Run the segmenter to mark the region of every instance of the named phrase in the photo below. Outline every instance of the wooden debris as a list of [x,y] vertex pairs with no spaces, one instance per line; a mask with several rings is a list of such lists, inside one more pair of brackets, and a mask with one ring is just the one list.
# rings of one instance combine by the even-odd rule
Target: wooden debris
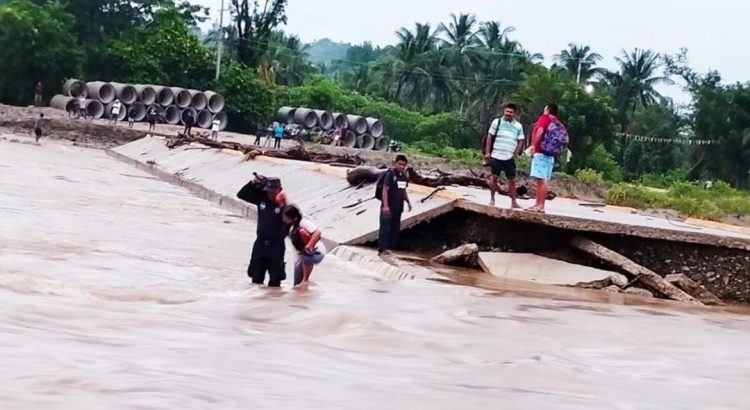
[[712,293],[685,275],[683,274],[670,274],[665,277],[666,280],[707,305],[723,305],[720,299]]
[[702,304],[700,301],[694,298],[669,282],[654,272],[611,250],[603,246],[579,236],[572,239],[572,246],[596,257],[635,276],[640,277],[640,282],[655,290],[658,294],[670,299],[693,304]]

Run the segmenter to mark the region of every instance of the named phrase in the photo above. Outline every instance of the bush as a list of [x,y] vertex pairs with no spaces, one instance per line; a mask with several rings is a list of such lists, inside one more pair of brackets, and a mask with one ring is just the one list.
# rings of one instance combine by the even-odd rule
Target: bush
[[417,138],[421,140],[440,141],[447,145],[459,148],[474,148],[475,151],[479,151],[480,133],[477,123],[464,114],[453,112],[446,112],[427,117],[417,125],[415,132]]
[[582,168],[588,168],[592,170],[601,172],[604,179],[608,181],[617,182],[623,182],[623,173],[621,168],[612,154],[608,152],[603,145],[597,144],[590,155],[584,159],[579,161],[579,163],[583,164]]
[[600,185],[604,183],[603,173],[598,171],[593,170],[588,168],[583,168],[585,169],[580,169],[575,172],[575,176],[581,183],[595,185]]
[[275,108],[275,101],[273,92],[258,78],[254,71],[239,63],[232,62],[216,83],[215,90],[226,97],[226,111],[229,116],[231,129],[243,132],[255,132],[257,125],[264,122],[271,114]]
[[410,154],[420,154],[434,156],[456,162],[468,167],[480,165],[482,160],[481,153],[478,149],[468,149],[464,148],[460,149],[445,145],[441,142],[421,140],[406,146],[405,151]]

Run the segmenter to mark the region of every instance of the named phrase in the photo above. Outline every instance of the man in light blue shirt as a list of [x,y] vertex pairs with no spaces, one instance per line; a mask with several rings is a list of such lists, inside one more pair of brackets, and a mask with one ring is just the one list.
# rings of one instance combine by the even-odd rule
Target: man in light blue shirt
[[515,179],[517,172],[515,159],[521,154],[525,137],[522,125],[516,120],[517,108],[515,104],[509,103],[504,106],[503,116],[492,121],[485,144],[485,160],[492,170],[488,183],[491,195],[490,205],[495,206],[495,195],[499,188],[497,183],[499,174],[504,173],[508,182],[508,195],[511,199],[511,208],[521,208],[517,201],[517,196]]

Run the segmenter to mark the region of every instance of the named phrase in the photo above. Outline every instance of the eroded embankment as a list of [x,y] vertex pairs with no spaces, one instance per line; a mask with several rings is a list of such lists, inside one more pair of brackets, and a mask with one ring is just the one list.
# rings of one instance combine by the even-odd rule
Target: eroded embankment
[[598,261],[572,248],[571,241],[576,235],[583,235],[617,252],[663,276],[674,273],[683,273],[725,301],[750,303],[750,252],[740,249],[640,237],[558,228],[546,225],[507,219],[500,219],[460,209],[456,209],[446,214],[425,222],[407,231],[402,236],[401,245],[405,250],[437,254],[446,248],[455,247],[465,243],[477,243],[481,249],[508,252],[526,252],[542,254],[567,261],[600,268],[611,269]]

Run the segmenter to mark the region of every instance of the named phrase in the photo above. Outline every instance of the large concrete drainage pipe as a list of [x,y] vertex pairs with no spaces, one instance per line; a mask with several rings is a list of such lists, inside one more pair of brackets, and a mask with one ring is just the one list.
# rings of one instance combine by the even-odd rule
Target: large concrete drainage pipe
[[184,109],[190,107],[192,103],[192,97],[189,91],[185,89],[177,87],[172,87],[171,90],[174,96],[174,102],[180,109]]
[[135,109],[135,113],[134,120],[138,122],[142,121],[146,118],[147,112],[147,107],[144,103],[140,102],[136,102],[129,108],[131,109]]
[[204,93],[200,91],[191,89],[187,91],[190,93],[191,99],[191,107],[199,111],[206,109],[208,103],[208,99]]
[[166,123],[172,125],[176,125],[180,124],[181,120],[181,110],[175,105],[171,105],[166,108],[164,114]]
[[383,125],[381,121],[375,118],[368,117],[366,120],[368,128],[368,133],[375,138],[379,138],[383,135],[384,129]]
[[295,123],[302,125],[306,128],[310,129],[316,126],[318,122],[318,118],[316,114],[313,110],[302,107],[295,109],[294,119]]
[[117,98],[124,104],[129,105],[135,103],[138,99],[138,92],[134,86],[127,84],[117,83],[109,83],[114,87]]
[[[112,113],[112,109],[114,104],[114,102],[109,102],[111,103],[106,104],[105,111],[103,117],[109,119],[113,119]],[[126,116],[127,116],[128,108],[124,106],[121,106],[121,108],[119,112],[117,120],[121,121],[125,120]]]
[[216,118],[220,121],[220,130],[224,131],[228,125],[228,116],[225,112],[221,112],[216,114]]
[[139,101],[143,103],[144,105],[149,106],[155,103],[157,98],[156,91],[154,88],[148,85],[135,85],[135,89],[136,89],[139,97]]
[[340,126],[344,128],[348,128],[349,126],[347,115],[340,113],[332,113],[332,114],[334,121],[334,127],[337,128]]
[[215,92],[211,91],[205,91],[204,94],[207,99],[208,99],[208,103],[207,108],[212,113],[217,113],[222,111],[225,107],[225,100],[223,96]]
[[377,151],[383,151],[387,149],[389,138],[385,136],[381,136],[381,137],[376,139],[375,142],[373,149]]
[[182,110],[180,119],[182,124],[185,124],[185,121],[188,113],[192,113],[194,120],[194,126],[197,119],[198,113],[194,108],[189,107]]
[[353,148],[356,146],[357,142],[357,138],[356,134],[352,131],[348,129],[342,138],[341,145],[347,148]]
[[276,121],[286,124],[293,123],[295,114],[296,108],[284,106],[279,109],[274,117]]
[[353,131],[358,135],[366,133],[368,129],[368,125],[366,120],[362,117],[353,115],[347,115],[348,125],[349,123],[349,129]]
[[175,97],[173,92],[171,88],[167,87],[159,86],[155,86],[151,85],[152,88],[154,88],[156,95],[156,100],[155,102],[159,104],[163,107],[167,107],[171,106],[174,102]]
[[[86,109],[89,117],[96,119],[102,118],[104,114],[105,108],[103,104],[98,100],[90,99],[86,99]],[[123,109],[121,112],[125,110]]]
[[372,135],[368,134],[362,134],[357,137],[357,141],[356,148],[359,148],[365,150],[372,150],[375,145],[375,139]]
[[196,125],[201,128],[207,129],[211,128],[212,123],[213,119],[213,114],[209,110],[205,109],[199,112],[197,118]]
[[314,111],[318,118],[318,126],[324,130],[330,130],[333,126],[333,117],[331,113],[327,111],[321,110],[314,110]]
[[76,98],[59,94],[53,97],[50,102],[50,107],[68,112],[77,110],[78,106],[78,103]]
[[63,86],[63,93],[65,96],[76,97],[84,96],[84,98],[88,96],[88,91],[85,83],[77,79],[68,79]]
[[115,100],[116,95],[115,90],[111,84],[103,82],[98,81],[96,82],[90,82],[86,84],[88,92],[88,97],[91,99],[97,99],[103,104],[107,104]]

